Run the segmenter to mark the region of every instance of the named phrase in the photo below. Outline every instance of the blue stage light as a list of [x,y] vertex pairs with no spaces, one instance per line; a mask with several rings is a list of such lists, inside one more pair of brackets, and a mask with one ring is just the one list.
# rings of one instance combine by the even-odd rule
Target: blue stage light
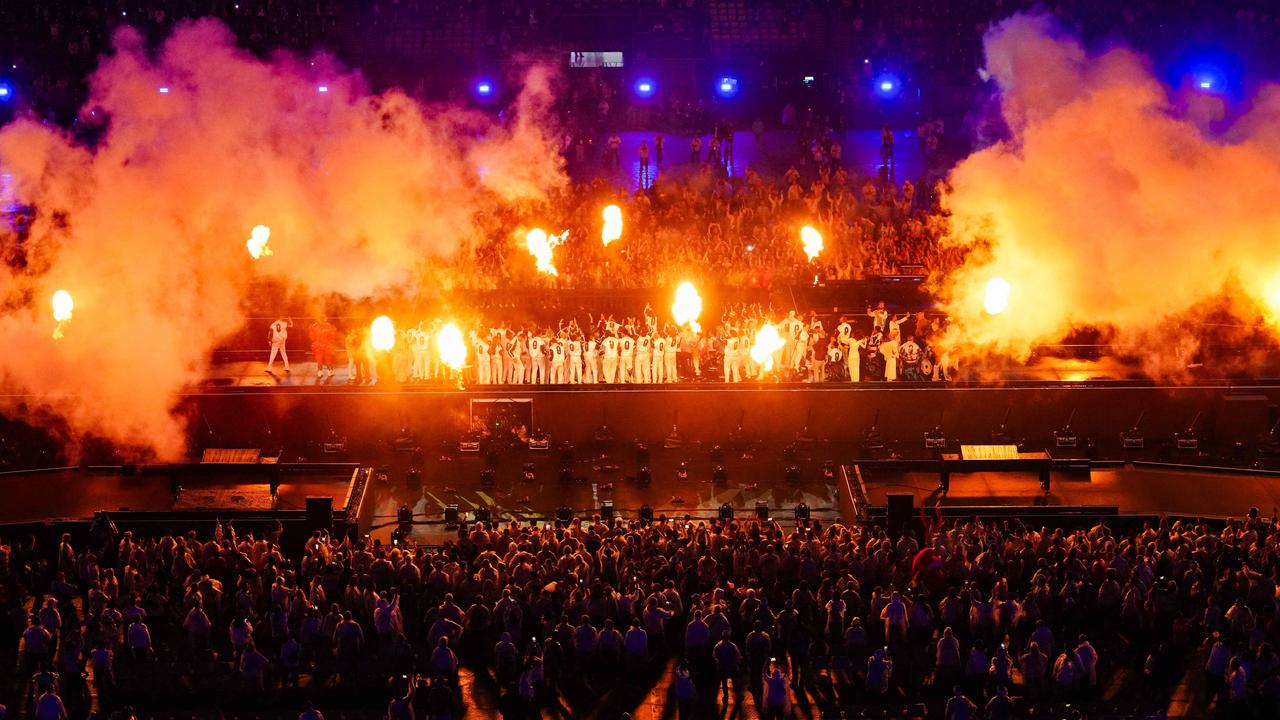
[[7,102],[14,96],[14,92],[11,86],[6,83],[0,82],[0,102]]
[[874,78],[873,85],[874,92],[880,97],[886,99],[890,99],[898,96],[902,91],[902,83],[900,79],[897,75],[890,73],[881,73]]
[[159,94],[163,94],[166,95],[170,93],[170,88],[167,86],[160,86],[158,89]]
[[635,94],[642,98],[648,98],[653,96],[656,91],[656,84],[653,79],[646,77],[642,77],[636,81],[634,88]]
[[487,80],[480,80],[475,85],[474,90],[477,96],[484,98],[488,98],[493,94],[495,87],[494,82]]
[[716,88],[718,93],[721,97],[728,98],[734,97],[738,91],[739,84],[737,78],[730,76],[723,76],[716,82]]
[[317,86],[317,92],[320,94],[327,94],[330,90],[329,85],[322,84]]

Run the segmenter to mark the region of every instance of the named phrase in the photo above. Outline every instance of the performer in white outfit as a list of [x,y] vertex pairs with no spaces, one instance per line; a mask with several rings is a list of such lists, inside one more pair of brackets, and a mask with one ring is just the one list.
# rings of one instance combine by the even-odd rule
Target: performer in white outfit
[[503,384],[506,380],[504,359],[506,354],[506,344],[504,333],[500,330],[496,330],[491,334],[492,345],[492,349],[490,361],[490,381],[495,384]]
[[653,341],[651,369],[652,369],[651,382],[659,384],[664,383],[665,357],[665,353],[667,345],[667,339],[661,335],[657,335]]
[[610,335],[603,340],[603,360],[602,364],[603,376],[602,382],[611,384],[616,381],[616,375],[619,353],[619,342],[617,337]]
[[678,343],[676,337],[673,335],[668,337],[665,352],[665,375],[664,379],[666,383],[675,383],[679,381],[678,368]]
[[477,337],[475,341],[476,363],[476,384],[485,385],[491,384],[491,361],[490,357],[491,347],[489,343],[482,337]]
[[562,339],[555,339],[550,346],[550,383],[560,385],[566,383],[566,376],[565,372],[566,364],[566,356],[565,341]]
[[270,355],[266,370],[271,373],[277,353],[281,356],[284,366],[285,373],[291,372],[290,364],[287,356],[286,343],[288,335],[288,328],[292,326],[292,320],[281,318],[271,323],[269,331]]
[[729,383],[734,383],[741,382],[741,370],[738,359],[739,347],[739,341],[737,336],[730,332],[729,336],[725,339],[725,344],[723,356],[723,362],[724,382]]
[[636,355],[635,341],[629,334],[625,334],[620,338],[619,365],[619,370],[618,383],[632,383],[639,381],[633,377],[633,372]]
[[510,356],[510,384],[524,384],[525,370],[522,352],[525,342],[522,332],[511,339],[508,343],[508,352]]
[[568,341],[569,369],[569,377],[568,382],[571,384],[581,384],[583,381],[583,366],[582,341],[576,336]]
[[635,370],[635,382],[648,384],[652,382],[652,339],[647,332],[637,338],[636,345]]
[[412,329],[409,340],[412,354],[412,369],[411,378],[419,381],[428,379],[429,367],[430,336],[420,326],[419,329]]
[[599,371],[599,353],[598,342],[593,338],[586,342],[585,358],[586,369],[585,382],[589,384],[596,384],[600,382]]

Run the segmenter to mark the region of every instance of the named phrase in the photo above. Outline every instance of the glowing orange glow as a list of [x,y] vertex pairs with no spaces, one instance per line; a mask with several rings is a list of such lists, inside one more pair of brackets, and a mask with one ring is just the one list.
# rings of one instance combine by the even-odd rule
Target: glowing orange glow
[[370,343],[375,350],[388,351],[394,348],[396,341],[394,322],[387,316],[383,315],[374,319],[370,327]]
[[438,332],[435,339],[441,361],[455,371],[462,369],[466,363],[467,355],[467,348],[461,330],[454,322],[448,322]]
[[1266,305],[1266,309],[1270,321],[1274,323],[1280,324],[1280,276],[1276,276],[1268,285],[1264,290],[1263,297]]
[[62,328],[63,324],[71,320],[74,306],[74,301],[69,292],[64,289],[59,289],[52,295],[52,304],[53,315],[57,325],[53,333],[53,340],[61,339],[63,336]]
[[1005,311],[1009,305],[1011,290],[1010,284],[1002,278],[997,277],[990,280],[986,286],[983,305],[986,312],[991,315],[996,315]]
[[677,325],[687,326],[695,333],[700,333],[700,325],[697,320],[701,313],[703,306],[702,300],[695,286],[690,282],[683,282],[678,286],[672,310]]
[[756,333],[753,344],[750,350],[750,356],[755,363],[759,365],[762,373],[769,373],[773,367],[773,354],[782,348],[784,343],[777,330],[772,324],[766,323]]
[[824,239],[820,232],[811,226],[806,226],[801,229],[801,240],[803,244],[805,253],[810,261],[814,260],[824,249]]
[[269,227],[263,225],[259,225],[254,227],[251,233],[251,237],[246,241],[246,246],[251,257],[256,260],[264,256],[269,256],[273,255],[273,251],[267,246],[271,232]]
[[601,235],[603,244],[607,247],[612,242],[618,240],[621,236],[623,229],[623,223],[621,209],[616,205],[611,204],[604,208],[602,214],[604,221]]

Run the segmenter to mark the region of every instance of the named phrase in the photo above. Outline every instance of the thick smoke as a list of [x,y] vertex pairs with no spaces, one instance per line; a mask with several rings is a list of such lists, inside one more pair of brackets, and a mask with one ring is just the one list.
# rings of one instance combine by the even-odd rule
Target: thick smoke
[[[172,414],[177,397],[203,376],[211,349],[243,325],[241,302],[254,278],[270,277],[309,292],[363,296],[416,280],[425,260],[451,256],[469,241],[475,213],[487,203],[536,199],[565,181],[546,122],[554,78],[544,67],[531,70],[508,123],[457,107],[425,107],[396,90],[371,96],[360,78],[322,57],[306,60],[283,54],[266,63],[237,48],[224,25],[207,20],[181,26],[153,55],[132,29],[117,33],[114,51],[91,78],[91,95],[80,120],[106,124],[92,148],[80,145],[59,129],[26,119],[0,129],[0,165],[13,174],[19,199],[39,209],[28,240],[20,251],[12,237],[3,240],[8,267],[0,266],[0,381],[7,396],[65,419],[72,439],[89,432],[160,458],[175,458],[184,452],[184,420]],[[75,297],[74,317],[56,342],[49,298],[62,287]],[[269,225],[272,256],[253,262],[244,246],[253,226]],[[14,411],[15,402],[0,403],[0,411]]]
[[[1280,90],[1268,86],[1254,97],[1251,111],[1224,131],[1208,129],[1223,117],[1221,104],[1164,87],[1142,56],[1120,48],[1092,57],[1076,40],[1059,36],[1047,17],[1017,15],[992,28],[985,38],[986,70],[998,85],[1010,139],[972,154],[951,175],[952,240],[971,249],[965,266],[939,281],[939,293],[954,322],[948,341],[956,354],[977,358],[993,353],[1025,358],[1038,343],[1057,341],[1079,326],[1099,327],[1143,359],[1149,372],[1168,378],[1184,373],[1207,318],[1227,314],[1247,325],[1280,311],[1280,257],[1274,253],[1280,229],[1280,143]],[[993,316],[983,311],[986,284],[997,276],[1012,284],[1008,310]]]

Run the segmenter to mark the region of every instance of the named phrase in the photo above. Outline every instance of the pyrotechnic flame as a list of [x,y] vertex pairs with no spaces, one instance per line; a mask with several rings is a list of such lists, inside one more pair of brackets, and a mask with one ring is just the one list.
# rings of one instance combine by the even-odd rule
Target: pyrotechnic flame
[[991,279],[986,286],[983,303],[984,311],[990,315],[997,315],[1008,309],[1011,291],[1011,285],[1002,278],[997,277]]
[[604,208],[602,214],[604,221],[601,235],[603,244],[607,247],[610,243],[620,238],[623,228],[623,223],[621,209],[616,205],[611,204]]
[[811,226],[806,226],[801,229],[801,238],[805,252],[809,260],[812,261],[824,250],[824,239],[820,232]]
[[539,228],[534,228],[527,233],[526,242],[529,253],[535,257],[538,271],[558,277],[558,272],[553,262],[553,249],[562,243],[568,235],[568,229],[558,235],[549,236]]
[[272,250],[267,246],[270,236],[270,228],[264,225],[259,225],[254,227],[251,233],[251,237],[246,241],[246,246],[250,255],[256,260],[264,256],[270,256],[274,254]]
[[63,338],[62,325],[71,320],[74,303],[73,299],[69,292],[64,289],[58,289],[52,296],[52,305],[53,315],[57,325],[53,333],[53,339],[57,340]]
[[467,356],[467,348],[461,331],[455,323],[449,322],[442,327],[438,332],[435,339],[441,361],[455,371],[460,370],[464,367]]
[[687,325],[694,333],[700,333],[700,325],[697,320],[701,313],[703,305],[702,300],[695,286],[690,282],[685,281],[678,286],[672,310],[677,325],[683,326]]
[[373,348],[380,351],[388,351],[395,347],[396,339],[396,333],[393,321],[385,314],[374,319],[370,327],[370,341]]
[[777,330],[772,324],[766,323],[756,333],[753,344],[750,350],[750,358],[761,367],[761,373],[769,373],[773,367],[773,353],[781,349],[784,343]]

